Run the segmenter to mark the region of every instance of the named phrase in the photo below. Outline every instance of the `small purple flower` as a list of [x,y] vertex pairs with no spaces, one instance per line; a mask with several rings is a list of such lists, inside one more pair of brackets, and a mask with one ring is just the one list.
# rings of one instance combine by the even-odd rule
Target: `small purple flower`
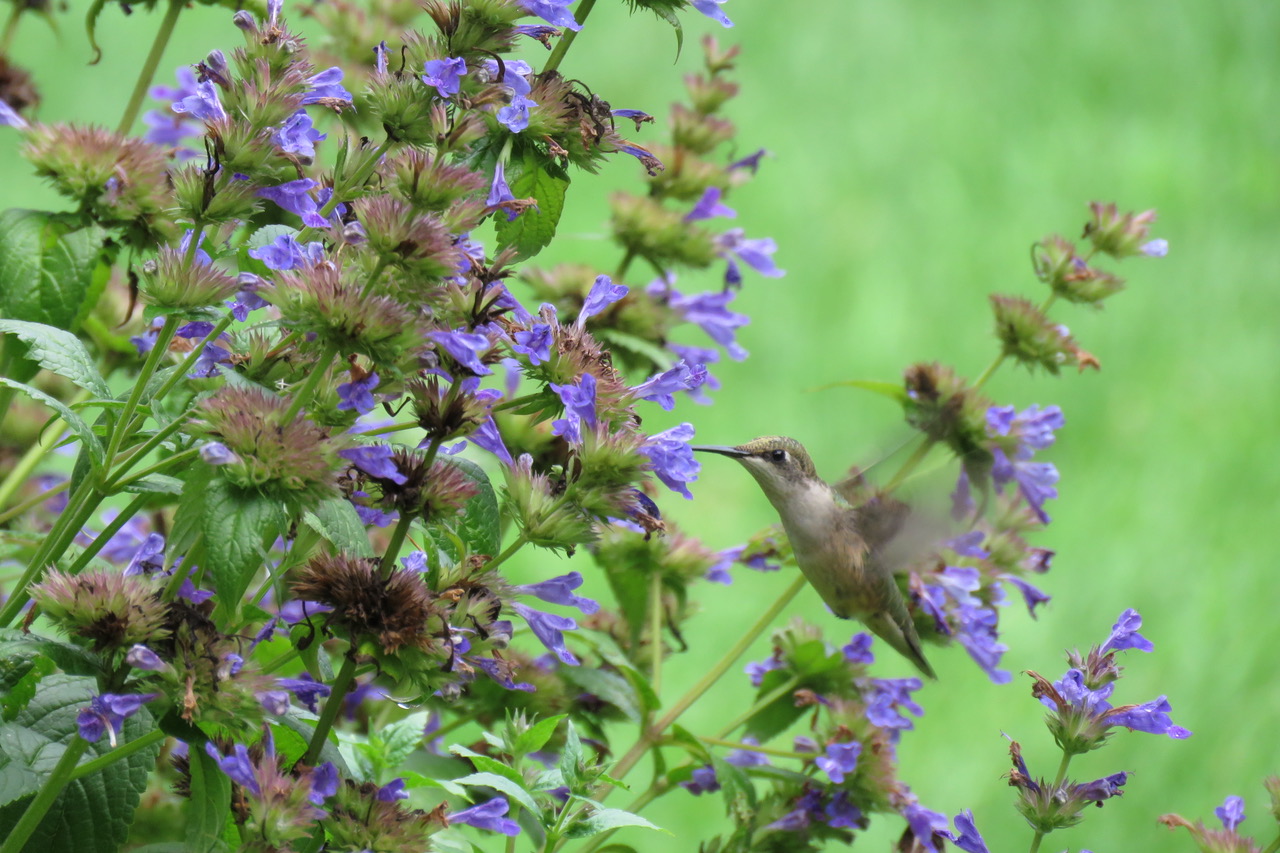
[[1128,773],[1120,772],[1093,781],[1076,786],[1075,795],[1088,802],[1101,802],[1105,800],[1122,794],[1121,787],[1126,783]]
[[949,549],[959,556],[977,559],[984,559],[990,556],[989,552],[981,547],[986,535],[983,531],[974,530],[944,542],[943,546]]
[[489,339],[486,335],[478,333],[470,333],[460,330],[438,331],[429,333],[429,337],[438,344],[459,364],[477,375],[489,375],[493,372],[480,361],[480,354],[487,351],[491,346]]
[[726,171],[732,171],[740,169],[747,169],[751,171],[753,175],[757,173],[761,159],[769,153],[765,149],[761,148],[752,154],[733,162],[726,167]]
[[855,828],[865,826],[866,822],[862,811],[850,801],[848,791],[838,790],[824,809],[828,825],[837,828]]
[[516,331],[513,336],[514,343],[512,347],[514,351],[528,356],[531,365],[535,366],[549,361],[551,356],[550,352],[551,344],[555,341],[552,326],[548,324],[540,323],[535,325],[529,330]]
[[324,260],[324,245],[317,241],[309,242],[304,245],[298,242],[292,234],[280,234],[270,243],[248,251],[248,256],[262,261],[265,266],[273,270],[289,270],[317,264]]
[[946,833],[948,828],[948,820],[944,814],[929,809],[923,806],[911,794],[911,801],[903,809],[902,814],[916,839],[926,849],[937,853],[937,848],[933,842],[933,837],[937,834]]
[[465,59],[460,57],[453,57],[426,61],[424,65],[424,74],[421,79],[425,84],[435,87],[440,97],[446,99],[460,92],[461,78],[467,71]]
[[1168,241],[1162,238],[1158,238],[1147,242],[1140,247],[1140,252],[1148,257],[1159,258],[1167,257],[1169,246]]
[[1137,632],[1142,624],[1142,616],[1134,609],[1130,608],[1123,611],[1117,622],[1113,625],[1111,634],[1101,648],[1100,652],[1116,651],[1128,649],[1136,649],[1146,652],[1151,652],[1154,648],[1153,644]]
[[28,129],[29,123],[19,115],[7,102],[0,100],[0,125],[15,127],[20,130]]
[[342,101],[348,103],[352,103],[352,94],[340,85],[345,73],[341,68],[335,66],[322,71],[307,80],[311,88],[303,99],[302,104],[306,105],[318,103],[323,99]]
[[685,297],[672,289],[669,303],[673,310],[686,321],[696,324],[719,345],[725,348],[731,358],[740,361],[746,358],[748,352],[736,342],[736,330],[750,322],[745,314],[729,310],[726,306],[736,298],[736,292],[730,290],[704,293]]
[[1221,821],[1225,830],[1233,832],[1246,818],[1244,810],[1244,799],[1239,796],[1232,795],[1225,799],[1223,805],[1215,809],[1214,813]]
[[399,800],[408,799],[409,793],[406,789],[406,784],[403,778],[397,777],[385,785],[379,788],[375,795],[377,800],[388,803],[395,802]]
[[542,25],[518,25],[512,28],[516,33],[528,36],[539,41],[549,50],[551,49],[550,39],[561,34],[560,30],[550,26]]
[[537,103],[520,94],[515,94],[508,105],[499,109],[496,115],[499,123],[513,133],[519,133],[527,129],[529,122],[529,108],[537,105]]
[[771,656],[763,661],[754,662],[750,662],[744,667],[744,671],[753,686],[758,688],[762,685],[763,679],[766,673],[779,669],[783,666],[783,662],[775,656]]
[[944,830],[940,833],[959,848],[970,853],[990,853],[981,835],[975,827],[972,810],[965,810],[954,817],[954,825],[958,835]]
[[1139,705],[1121,706],[1108,713],[1105,718],[1106,722],[1114,726],[1121,726],[1136,731],[1154,734],[1163,734],[1173,739],[1184,739],[1190,737],[1192,733],[1187,729],[1174,725],[1169,715],[1171,707],[1165,696],[1161,695],[1155,700]]
[[98,742],[104,733],[108,735],[109,741],[113,748],[117,745],[116,734],[125,720],[141,709],[142,705],[158,697],[159,693],[135,695],[115,694],[107,693],[94,697],[89,707],[80,710],[76,719],[79,735],[87,741]]
[[1004,652],[1008,650],[1008,646],[998,641],[998,617],[995,611],[991,608],[962,604],[954,612],[958,624],[957,639],[970,655],[987,673],[992,682],[998,684],[1008,683],[1013,679],[1009,671],[998,668],[998,664]]
[[140,644],[135,644],[125,656],[125,663],[133,668],[148,671],[160,671],[166,669],[167,665],[155,652]]
[[852,664],[871,664],[874,660],[874,656],[870,649],[873,643],[873,637],[865,632],[859,632],[853,636],[849,644],[845,645],[841,650],[846,661]]
[[720,790],[720,786],[714,768],[709,764],[693,769],[690,780],[678,783],[695,796]]
[[143,574],[150,575],[163,570],[164,562],[165,538],[159,534],[149,533],[131,557],[123,573],[128,576]]
[[684,217],[684,221],[693,222],[716,217],[736,218],[737,214],[735,210],[719,202],[723,191],[719,187],[709,186],[693,207]]
[[530,14],[543,18],[548,23],[574,31],[578,31],[582,27],[567,8],[574,0],[518,0],[519,4]]
[[318,713],[318,707],[317,700],[329,696],[331,692],[330,686],[316,680],[308,673],[304,672],[299,678],[277,678],[277,685],[293,693],[304,706],[313,713]]
[[290,704],[289,693],[283,690],[270,690],[257,693],[256,697],[267,713],[276,716],[282,716],[288,713]]
[[307,226],[317,228],[324,228],[328,226],[328,222],[320,213],[315,199],[311,196],[309,191],[318,186],[317,182],[307,177],[268,187],[262,187],[257,190],[257,195],[272,201],[284,210],[298,215]]
[[582,444],[581,427],[584,422],[589,428],[594,428],[598,422],[595,409],[597,380],[593,374],[585,373],[580,376],[577,385],[558,385],[550,382],[550,388],[558,395],[565,407],[565,418],[554,420],[552,424],[552,434],[563,437],[572,444]]
[[523,617],[533,633],[549,651],[553,653],[565,664],[576,666],[581,662],[567,649],[562,631],[577,629],[577,622],[570,618],[533,609],[516,602],[513,606],[516,613]]
[[796,802],[796,808],[778,820],[764,827],[767,830],[774,830],[792,832],[798,832],[807,829],[814,821],[824,821],[826,817],[824,810],[824,798],[821,790],[811,787],[807,787]]
[[338,410],[354,410],[360,414],[364,414],[374,409],[377,404],[372,392],[379,384],[379,374],[371,373],[360,379],[354,379],[350,382],[342,383],[337,386],[336,392],[339,398]]
[[307,798],[315,805],[322,805],[325,800],[337,793],[340,782],[338,771],[336,767],[332,762],[327,761],[314,768],[311,775],[311,790]]
[[219,767],[232,781],[246,789],[256,796],[261,796],[261,790],[254,772],[254,766],[249,757],[247,748],[242,744],[235,744],[231,755],[223,756],[211,741],[206,741],[205,747],[206,754],[217,762]]
[[510,836],[518,835],[520,831],[519,824],[504,817],[509,811],[508,801],[502,797],[496,797],[486,802],[460,811],[447,814],[448,823],[460,823]]
[[[740,767],[762,766],[770,763],[766,755],[758,751],[747,749],[738,749],[730,753],[725,759],[726,763]],[[758,740],[752,736],[747,736],[742,739],[742,743],[749,746],[759,746]]]
[[195,84],[193,92],[174,102],[172,108],[174,112],[188,115],[196,119],[208,122],[223,119],[228,117],[220,102],[216,84],[210,81],[203,81]]
[[285,623],[292,625],[305,621],[314,616],[334,610],[332,606],[318,602],[299,599],[293,599],[281,605],[279,611],[279,616]]
[[398,470],[393,459],[395,450],[387,445],[366,445],[339,451],[338,455],[350,461],[360,470],[372,476],[389,480],[399,486],[407,482],[407,477]]
[[517,592],[533,595],[546,602],[577,608],[586,615],[594,614],[600,610],[599,603],[591,599],[575,595],[573,591],[583,584],[583,576],[575,571],[548,580],[515,587]]
[[777,267],[772,258],[777,248],[775,241],[769,238],[745,239],[743,229],[732,229],[718,237],[716,241],[720,256],[728,262],[725,278],[726,284],[734,288],[741,283],[741,274],[737,261],[742,262],[766,277],[782,277],[786,272]]
[[489,417],[468,437],[469,441],[476,446],[495,455],[505,464],[509,466],[513,465],[513,459],[502,438],[497,425],[493,418]]
[[[498,208],[506,202],[514,201],[515,197],[505,179],[505,166],[500,159],[496,164],[494,176],[486,202],[487,207]],[[504,208],[508,221],[512,221],[518,216],[518,212],[508,208]]]
[[719,7],[726,0],[690,0],[691,4],[698,11],[727,28],[733,26],[733,24]]
[[210,441],[201,446],[199,453],[201,460],[211,466],[216,466],[234,463],[240,461],[237,455],[220,442]]
[[1011,575],[1001,575],[1000,580],[1011,584],[1021,592],[1031,617],[1036,618],[1035,608],[1050,601],[1052,597],[1021,578]]
[[586,298],[576,321],[576,327],[583,328],[588,318],[597,314],[624,297],[630,291],[626,285],[615,285],[608,275],[600,275],[595,280]]
[[511,90],[513,94],[526,96],[530,94],[531,87],[526,77],[534,72],[532,68],[527,62],[520,60],[507,60],[502,63],[500,76],[500,66],[496,60],[490,59],[484,61],[482,66],[485,78],[506,87]]
[[862,744],[857,741],[847,743],[829,743],[826,748],[826,755],[816,758],[815,763],[828,777],[835,784],[843,783],[847,774],[851,774],[855,771],[862,748]]
[[700,466],[688,443],[694,436],[694,427],[688,423],[683,423],[652,436],[640,447],[640,452],[649,457],[652,471],[665,486],[689,499],[693,499],[686,484],[697,480]]
[[303,110],[298,110],[284,122],[272,136],[272,141],[284,152],[295,156],[302,164],[309,164],[314,161],[316,143],[325,139],[326,135],[316,130],[309,115]]
[[664,410],[671,411],[675,406],[674,393],[681,391],[693,391],[704,385],[709,374],[704,364],[690,364],[682,360],[671,368],[650,378],[640,385],[630,390],[638,398],[658,403]]
[[880,727],[895,730],[908,730],[913,728],[913,721],[904,713],[904,709],[917,717],[923,716],[924,709],[911,698],[912,691],[918,690],[923,686],[921,680],[915,677],[899,679],[872,679],[866,714],[868,720]]

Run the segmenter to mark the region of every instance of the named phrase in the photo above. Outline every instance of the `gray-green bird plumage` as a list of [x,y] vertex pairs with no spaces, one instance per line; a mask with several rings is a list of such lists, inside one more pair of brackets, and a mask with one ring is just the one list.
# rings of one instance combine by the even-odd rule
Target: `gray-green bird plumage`
[[802,573],[838,617],[859,620],[930,678],[937,678],[924,655],[904,598],[889,567],[884,565],[868,542],[865,520],[860,520],[860,513],[818,476],[808,454],[800,443],[788,437],[768,436],[737,446],[694,446],[694,450],[715,453],[735,458],[752,474],[779,515]]

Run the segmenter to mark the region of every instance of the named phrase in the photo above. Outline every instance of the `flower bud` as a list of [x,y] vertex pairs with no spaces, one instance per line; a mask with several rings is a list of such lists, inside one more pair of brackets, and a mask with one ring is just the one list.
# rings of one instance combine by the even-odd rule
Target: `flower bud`
[[217,305],[234,295],[239,288],[238,280],[215,266],[206,259],[194,258],[188,259],[186,249],[161,248],[157,258],[144,264],[139,282],[139,293],[143,301],[161,313],[181,313]]
[[1078,347],[1064,326],[1053,323],[1029,300],[1016,297],[993,295],[990,297],[996,320],[996,334],[1002,345],[1004,355],[1013,357],[1030,369],[1039,366],[1055,376],[1062,365],[1078,365],[1082,370],[1086,367],[1100,368],[1097,360],[1090,354]]
[[1118,259],[1147,253],[1144,249],[1149,237],[1149,227],[1156,219],[1156,210],[1149,210],[1138,214],[1130,213],[1119,214],[1116,203],[1091,202],[1090,207],[1092,218],[1084,227],[1083,237],[1090,240],[1096,249]]
[[162,640],[170,634],[166,624],[169,609],[161,599],[159,588],[145,575],[125,575],[111,571],[87,571],[74,576],[55,570],[48,573],[43,581],[31,588],[32,598],[47,617],[70,635],[88,641],[96,651],[111,651]]
[[708,267],[716,259],[716,247],[712,235],[704,229],[686,222],[682,214],[665,208],[657,202],[649,198],[617,193],[609,200],[612,212],[611,223],[614,236],[629,252],[659,265],[682,265],[700,268]]

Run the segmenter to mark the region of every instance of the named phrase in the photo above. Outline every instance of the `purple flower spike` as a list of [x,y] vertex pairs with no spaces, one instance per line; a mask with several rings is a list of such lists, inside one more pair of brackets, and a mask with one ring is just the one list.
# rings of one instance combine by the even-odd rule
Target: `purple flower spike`
[[983,838],[975,827],[972,810],[965,810],[954,817],[954,825],[958,835],[945,831],[940,833],[959,848],[970,853],[990,853]]
[[338,455],[350,461],[359,469],[372,476],[389,480],[399,486],[407,482],[407,477],[397,469],[393,460],[394,449],[386,445],[369,445],[340,450]]
[[862,748],[861,742],[854,741],[850,743],[831,743],[826,746],[826,755],[820,757],[815,760],[816,765],[828,776],[833,783],[840,784],[845,780],[846,774],[851,774],[855,771]]
[[691,3],[696,10],[727,28],[732,27],[733,24],[719,7],[726,0],[691,0]]
[[1246,818],[1244,810],[1244,801],[1241,797],[1233,795],[1227,797],[1222,806],[1216,808],[1214,813],[1221,821],[1225,830],[1234,831]]
[[542,18],[551,24],[563,27],[573,31],[579,31],[581,27],[567,7],[571,4],[573,0],[519,0],[519,5],[523,7],[528,13]]
[[579,660],[566,648],[562,631],[577,629],[577,622],[570,618],[532,609],[517,602],[513,606],[518,614],[523,617],[536,637],[565,664],[575,666],[579,665]]
[[582,574],[575,571],[545,581],[516,587],[518,592],[533,595],[546,602],[577,608],[586,615],[594,614],[600,610],[599,603],[591,599],[575,595],[572,591],[581,586],[583,582]]
[[248,256],[262,261],[264,265],[273,270],[289,270],[317,264],[324,260],[323,243],[313,241],[304,245],[299,243],[292,234],[280,234],[269,244],[248,251]]
[[508,813],[509,805],[504,797],[496,797],[486,802],[460,811],[447,814],[448,823],[460,823],[510,836],[518,835],[520,831],[519,824],[504,817]]
[[1111,634],[1101,648],[1103,653],[1128,649],[1136,649],[1146,652],[1153,652],[1154,645],[1137,631],[1142,626],[1142,617],[1135,609],[1129,608],[1124,611],[1113,626]]
[[448,98],[459,93],[461,84],[461,76],[465,75],[467,70],[465,59],[460,57],[431,60],[424,63],[424,74],[421,78],[425,84],[435,87],[441,98]]

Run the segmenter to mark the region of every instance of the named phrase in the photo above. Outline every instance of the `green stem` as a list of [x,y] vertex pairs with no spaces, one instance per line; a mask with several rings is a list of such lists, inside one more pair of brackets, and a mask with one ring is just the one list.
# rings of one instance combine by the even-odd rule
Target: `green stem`
[[714,737],[699,736],[699,740],[707,744],[737,750],[743,750],[786,758],[805,760],[813,758],[814,753],[804,753],[756,745]]
[[121,759],[164,740],[166,733],[161,728],[155,728],[144,735],[125,743],[105,754],[78,766],[70,773],[69,782],[99,771]]
[[118,134],[126,134],[130,132],[173,32],[179,15],[186,4],[187,0],[169,0],[166,11],[134,88],[117,130]]
[[[177,598],[178,593],[186,579],[190,576],[191,566],[202,566],[204,551],[204,535],[202,531],[196,535],[194,540],[184,556],[182,565],[172,565],[172,575],[162,593],[162,601],[171,602]],[[197,584],[198,579],[193,578],[193,584]]]
[[[797,577],[725,655],[683,696],[672,707],[648,732],[644,733],[611,770],[610,775],[617,780],[623,778],[672,724],[693,704],[709,690],[772,623],[806,584],[804,576],[797,573]],[[597,790],[595,799],[600,802],[607,797],[611,787],[603,785],[601,790]]]
[[654,693],[660,695],[662,680],[663,647],[662,636],[662,630],[664,622],[664,614],[662,606],[662,588],[663,578],[661,572],[653,571],[650,577],[650,615],[651,669],[651,685]]
[[5,23],[3,33],[0,37],[0,55],[9,56],[11,52],[11,46],[21,14],[27,7],[26,3],[11,0],[11,11]]
[[884,488],[884,492],[891,492],[902,484],[933,448],[935,441],[926,437],[887,484]]
[[312,371],[300,389],[295,394],[283,418],[283,423],[290,423],[295,419],[305,405],[311,401],[317,387],[327,373],[338,353],[338,345],[334,343],[327,343]]
[[[375,171],[383,156],[396,144],[396,140],[388,136],[379,146],[369,160],[363,164],[349,180],[345,179],[339,182],[335,175],[334,190],[328,202],[319,209],[319,215],[327,219],[339,203],[350,200],[346,197],[353,189],[361,187]],[[317,234],[319,229],[307,225],[294,236],[298,243],[304,243]]]
[[495,558],[489,562],[486,568],[491,570],[505,561],[528,542],[522,533],[500,554]]
[[[199,456],[199,448],[191,448],[175,455],[161,460],[125,479],[119,479],[112,482],[106,490],[114,494],[131,484],[174,465],[192,460]],[[165,429],[171,432],[175,431],[185,424],[181,421],[177,421]],[[159,434],[151,440],[158,444],[163,439]],[[145,456],[145,453],[138,453],[138,458]]]
[[[564,33],[543,68],[541,74],[545,75],[552,71],[557,70],[567,51],[578,35],[578,31],[571,30]],[[595,4],[595,0],[581,0],[574,11],[574,15],[579,25],[584,24],[587,17]]]
[[70,485],[70,480],[65,480],[43,492],[37,494],[0,513],[0,525],[23,514],[37,505],[67,490]]
[[359,432],[354,434],[364,436],[378,436],[418,428],[419,425],[415,422],[408,422],[410,423],[395,424]]
[[174,334],[179,326],[180,320],[177,316],[169,315],[165,319],[161,329],[137,379],[114,430],[111,435],[106,456],[107,461],[115,460],[127,435],[133,431],[133,418],[149,380],[154,374],[167,351]]
[[79,532],[82,526],[101,502],[102,496],[87,480],[71,498],[66,508],[29,562],[22,576],[12,587],[9,599],[0,611],[0,627],[6,627],[15,620],[29,599],[28,590],[31,584],[38,582],[46,569],[50,555],[61,553]]
[[113,536],[150,500],[151,496],[146,494],[140,494],[135,497],[95,538],[90,544],[77,558],[67,571],[72,575],[78,575],[89,563],[108,543]]
[[717,734],[715,738],[725,738],[739,727],[744,724],[766,707],[781,697],[786,695],[795,689],[799,684],[801,680],[799,676],[794,676],[756,701],[751,708],[727,725]]
[[354,679],[357,667],[352,649],[346,656],[342,667],[335,679],[329,696],[317,724],[303,761],[308,765],[315,766],[334,722],[343,705],[343,701]]
[[414,517],[406,512],[402,512],[398,521],[393,530],[391,538],[380,564],[379,570],[384,579],[391,577],[395,562],[395,559],[403,545]]
[[34,832],[65,786],[71,779],[72,774],[80,758],[88,746],[88,742],[76,734],[72,741],[66,748],[44,785],[30,803],[0,848],[0,853],[19,853]]
[[1265,849],[1264,853],[1277,853],[1277,851],[1280,851],[1280,837],[1278,837]]
[[[191,352],[181,364],[164,382],[154,395],[152,399],[163,399],[181,379],[185,377],[203,352],[206,345],[216,340],[230,325],[234,318],[229,311],[202,340],[195,345]],[[191,245],[195,245],[197,239],[193,239]]]
[[[37,439],[0,484],[0,507],[6,506],[16,491],[24,483],[35,468],[60,440],[67,423],[59,417],[43,429]],[[89,391],[81,391],[67,404],[72,407],[89,397]]]
[[[1053,786],[1054,791],[1060,790],[1066,778],[1068,768],[1073,756],[1071,753],[1064,751]],[[1039,850],[1041,842],[1046,833],[1041,830],[1037,830],[1034,835],[1029,849],[1029,853],[1035,853]]]

